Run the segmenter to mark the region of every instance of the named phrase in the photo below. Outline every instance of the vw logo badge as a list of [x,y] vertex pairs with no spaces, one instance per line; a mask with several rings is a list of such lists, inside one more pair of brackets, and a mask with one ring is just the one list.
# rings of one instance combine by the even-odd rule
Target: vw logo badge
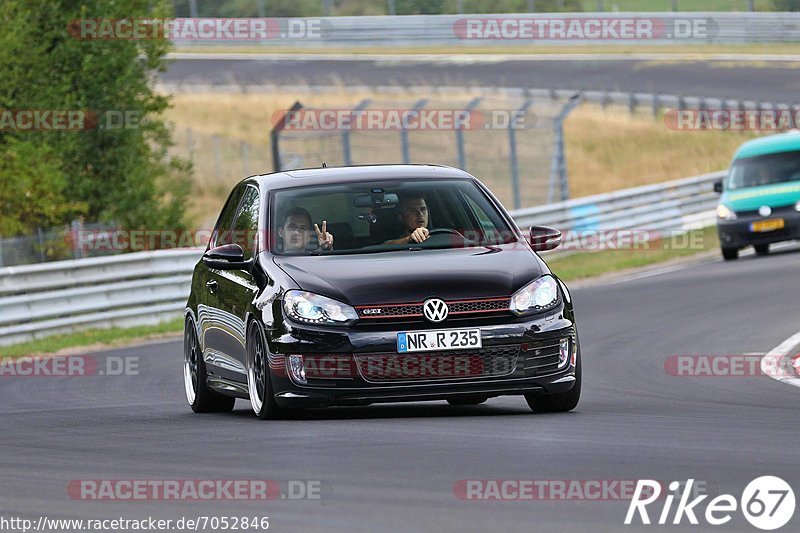
[[772,209],[768,206],[764,205],[759,208],[758,213],[763,217],[767,217],[771,215],[772,211]]
[[449,311],[447,304],[441,299],[432,298],[425,301],[423,305],[423,313],[426,319],[432,322],[438,323],[443,321],[447,318]]

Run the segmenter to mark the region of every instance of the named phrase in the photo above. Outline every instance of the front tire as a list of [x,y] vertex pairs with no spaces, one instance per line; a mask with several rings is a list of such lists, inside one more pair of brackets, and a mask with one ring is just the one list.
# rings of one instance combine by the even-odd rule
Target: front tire
[[184,343],[184,381],[186,398],[193,411],[197,413],[222,412],[231,412],[235,404],[235,398],[219,394],[210,389],[207,384],[207,372],[200,348],[193,319],[187,318],[185,322]]
[[261,420],[284,418],[288,415],[288,411],[278,406],[275,400],[270,376],[268,352],[266,343],[262,329],[253,321],[248,329],[247,346],[247,375],[248,391],[252,408],[257,417]]
[[729,261],[738,259],[738,248],[722,248],[721,251],[723,257],[725,261]]
[[769,254],[769,244],[764,244],[760,245],[754,245],[754,247],[756,255],[761,256],[765,256]]

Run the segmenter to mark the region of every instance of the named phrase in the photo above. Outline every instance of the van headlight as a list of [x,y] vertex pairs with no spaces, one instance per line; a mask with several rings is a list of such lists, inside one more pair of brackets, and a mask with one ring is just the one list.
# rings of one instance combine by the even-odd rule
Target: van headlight
[[353,307],[327,297],[308,292],[296,290],[291,290],[284,295],[283,304],[286,314],[295,321],[312,324],[333,325],[346,325],[358,319],[358,315]]
[[723,204],[719,204],[716,209],[717,215],[720,219],[729,220],[733,220],[737,218],[736,213],[732,210]]
[[523,287],[512,296],[510,304],[511,311],[518,315],[520,315],[530,312],[540,312],[554,307],[558,302],[558,294],[557,283],[554,277],[550,275],[545,275]]

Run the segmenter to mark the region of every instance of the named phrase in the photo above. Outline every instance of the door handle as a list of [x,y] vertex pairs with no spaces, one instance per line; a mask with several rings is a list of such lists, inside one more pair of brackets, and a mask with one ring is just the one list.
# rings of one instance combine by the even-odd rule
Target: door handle
[[211,280],[206,283],[206,287],[208,288],[209,292],[213,294],[217,288],[218,284],[216,280]]

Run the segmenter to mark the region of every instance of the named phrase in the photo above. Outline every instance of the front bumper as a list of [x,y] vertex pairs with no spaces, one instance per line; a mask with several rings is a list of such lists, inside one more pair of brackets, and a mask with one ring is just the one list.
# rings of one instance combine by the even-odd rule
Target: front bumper
[[[286,333],[271,339],[269,348],[273,390],[276,401],[281,407],[319,407],[335,405],[365,405],[369,403],[438,400],[471,397],[488,397],[534,393],[552,394],[569,391],[575,383],[575,358],[579,349],[573,316],[563,306],[543,315],[521,318],[512,316],[480,320],[459,320],[443,326],[418,323],[385,325],[380,327],[342,329],[314,327],[285,323]],[[414,375],[402,374],[378,379],[364,367],[364,360],[379,357],[391,364],[410,355],[396,353],[396,334],[401,331],[480,327],[483,349],[458,352],[443,351],[424,355],[428,362],[462,357],[486,371],[482,374]],[[308,373],[305,384],[290,370],[289,357],[303,355],[305,359],[330,355],[350,359],[352,364],[343,368],[344,372],[323,375]],[[569,339],[570,359],[563,368],[553,363],[553,346],[558,346],[562,339]],[[496,353],[514,354],[507,367],[497,366]]]
[[[800,239],[800,212],[792,210],[775,211],[770,217],[752,216],[741,216],[734,220],[726,220],[718,219],[717,227],[721,248],[740,248],[750,245],[760,245]],[[779,218],[784,219],[784,227],[776,230],[763,232],[755,232],[751,230],[751,224],[755,222],[762,222]]]

